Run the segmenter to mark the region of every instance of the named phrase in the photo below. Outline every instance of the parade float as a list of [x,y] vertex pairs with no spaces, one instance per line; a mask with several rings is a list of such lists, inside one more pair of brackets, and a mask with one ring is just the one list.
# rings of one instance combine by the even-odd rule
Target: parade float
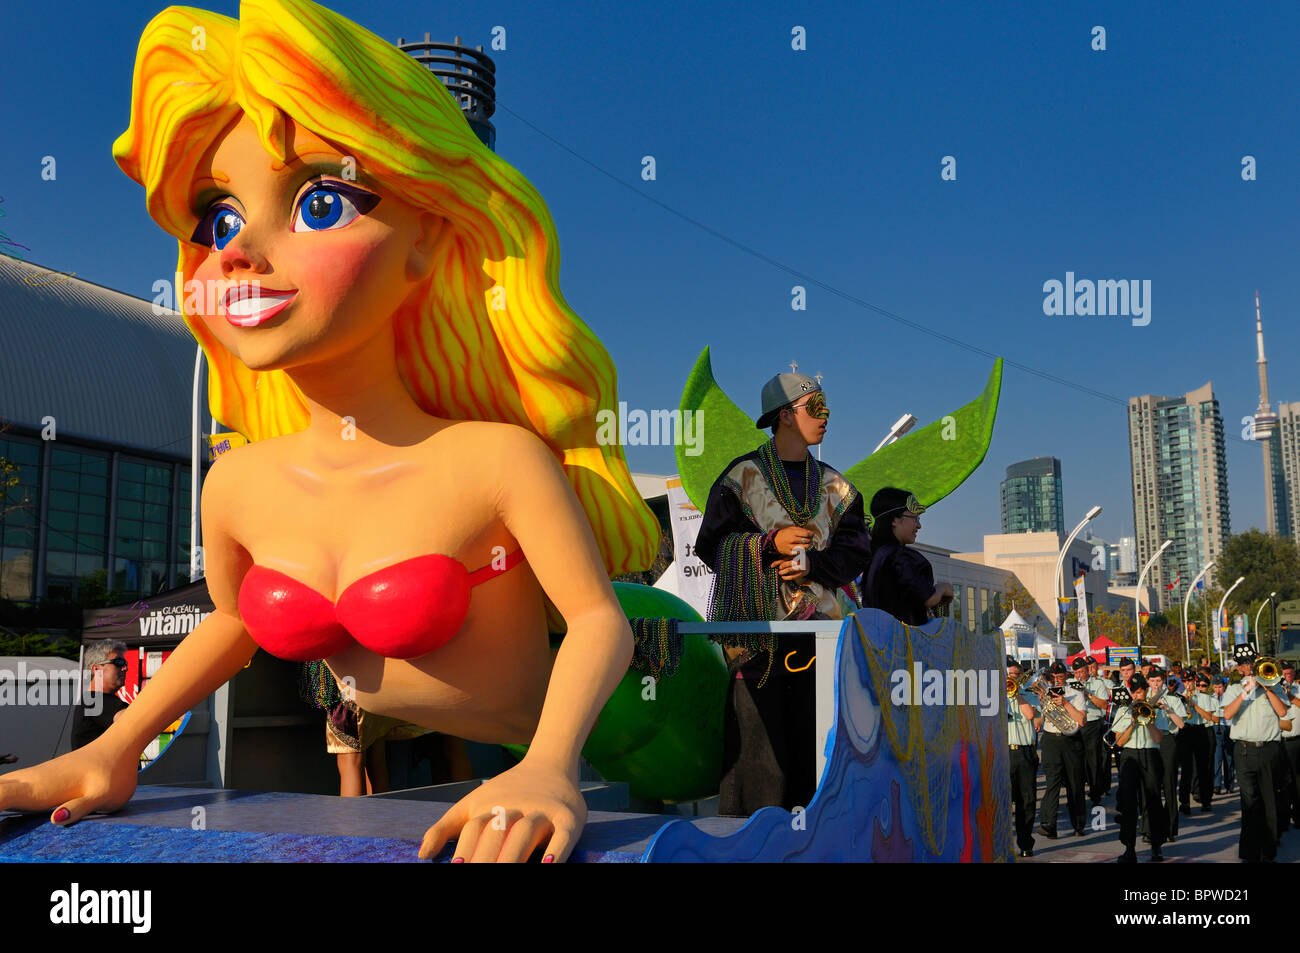
[[[674,596],[608,579],[650,565],[659,527],[635,490],[620,446],[597,439],[596,420],[617,405],[615,369],[605,349],[559,294],[556,227],[536,190],[475,136],[440,83],[394,46],[307,0],[244,0],[238,21],[190,8],[168,8],[146,27],[136,64],[131,125],[113,149],[121,168],[144,186],[150,215],[179,242],[178,282],[217,283],[220,295],[185,300],[181,308],[210,365],[211,414],[250,442],[214,464],[203,495],[207,588],[216,609],[188,634],[117,724],[92,745],[0,780],[0,808],[53,811],[56,828],[35,817],[0,821],[0,858],[105,860],[124,847],[151,859],[384,859],[709,860],[1003,860],[1011,857],[1004,713],[954,695],[954,673],[1001,673],[1001,642],[940,619],[917,629],[870,609],[836,623],[771,623],[809,634],[817,648],[819,785],[803,811],[765,808],[750,818],[681,819],[588,811],[577,779],[578,757],[643,800],[697,803],[717,791],[725,668],[708,624]],[[324,660],[363,709],[514,751],[520,762],[447,803],[135,786],[137,752],[247,665],[259,648],[286,661]],[[950,494],[985,457],[1002,380],[999,360],[979,398],[845,471],[866,498],[882,485],[908,485],[927,506]],[[699,508],[722,465],[765,438],[714,382],[706,350],[688,377],[680,405],[707,421],[708,452],[679,459],[683,489]],[[898,672],[917,683],[897,701]]]

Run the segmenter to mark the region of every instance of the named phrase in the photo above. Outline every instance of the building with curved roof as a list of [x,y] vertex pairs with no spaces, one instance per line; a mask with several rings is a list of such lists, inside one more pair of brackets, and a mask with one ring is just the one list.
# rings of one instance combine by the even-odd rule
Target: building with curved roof
[[150,594],[188,580],[191,407],[196,345],[179,314],[134,297],[0,254],[0,456],[18,466],[0,504],[0,599],[76,598],[86,587],[107,588],[125,596]]

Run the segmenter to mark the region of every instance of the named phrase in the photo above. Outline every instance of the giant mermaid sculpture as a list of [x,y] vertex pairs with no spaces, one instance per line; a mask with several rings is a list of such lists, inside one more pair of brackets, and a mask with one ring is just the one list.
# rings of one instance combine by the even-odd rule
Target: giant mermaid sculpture
[[[130,127],[113,148],[121,168],[145,187],[149,213],[179,244],[179,276],[216,291],[187,298],[184,316],[210,361],[212,413],[252,442],[216,463],[204,488],[202,510],[207,580],[216,609],[183,643],[116,724],[93,745],[0,779],[0,808],[52,810],[55,824],[123,805],[134,792],[139,752],[162,728],[235,675],[259,646],[288,660],[325,659],[337,677],[352,676],[361,707],[472,740],[532,744],[520,764],[479,787],[428,829],[419,854],[427,859],[456,838],[455,859],[519,861],[540,847],[551,861],[568,857],[587,816],[577,785],[577,757],[602,705],[626,672],[634,643],[608,576],[651,563],[659,530],[634,488],[620,449],[596,443],[596,412],[616,405],[614,369],[606,351],[560,297],[556,230],[540,197],[519,173],[480,144],[437,79],[394,46],[307,0],[244,0],[238,21],[190,8],[169,7],[145,28],[136,61]],[[546,610],[568,633],[552,665]],[[506,830],[489,822],[497,805],[506,809]]]

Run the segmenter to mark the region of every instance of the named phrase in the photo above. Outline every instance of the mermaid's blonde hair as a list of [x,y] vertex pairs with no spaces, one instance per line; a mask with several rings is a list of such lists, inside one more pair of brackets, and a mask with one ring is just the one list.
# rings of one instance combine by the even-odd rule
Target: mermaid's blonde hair
[[[591,523],[610,573],[648,568],[658,547],[659,527],[633,484],[621,447],[597,441],[597,412],[616,407],[616,372],[606,349],[564,301],[558,286],[557,232],[541,196],[520,173],[480,143],[442,83],[407,54],[344,18],[307,0],[242,0],[239,20],[187,7],[169,7],[153,19],[142,34],[135,66],[130,128],[114,143],[114,156],[125,173],[145,186],[149,214],[180,242],[178,272],[188,282],[208,250],[189,242],[198,219],[190,190],[198,167],[217,134],[246,114],[270,154],[284,160],[287,118],[330,142],[405,202],[448,219],[455,234],[427,280],[394,315],[399,370],[407,389],[426,412],[446,418],[511,422],[535,432],[556,453]],[[284,371],[253,372],[224,348],[202,323],[184,316],[210,362],[210,405],[215,418],[254,441],[305,429],[309,417],[300,393]]]

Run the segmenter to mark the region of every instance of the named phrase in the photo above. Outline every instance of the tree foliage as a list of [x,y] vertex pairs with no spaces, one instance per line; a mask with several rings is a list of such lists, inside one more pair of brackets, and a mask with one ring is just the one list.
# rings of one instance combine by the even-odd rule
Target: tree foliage
[[1245,579],[1233,594],[1233,602],[1242,612],[1248,604],[1258,607],[1273,592],[1277,592],[1279,601],[1300,598],[1300,552],[1295,541],[1282,537],[1271,536],[1254,529],[1228,538],[1214,570],[1215,578],[1221,585],[1230,586],[1239,576]]

